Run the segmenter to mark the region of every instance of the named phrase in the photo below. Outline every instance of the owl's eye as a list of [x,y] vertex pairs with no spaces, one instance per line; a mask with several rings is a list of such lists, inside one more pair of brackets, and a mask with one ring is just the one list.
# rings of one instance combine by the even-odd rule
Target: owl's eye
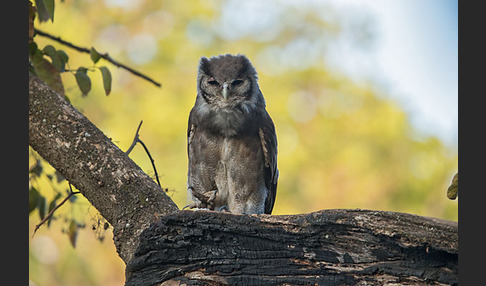
[[238,80],[234,80],[232,83],[233,86],[235,86],[239,85],[243,83],[243,80],[236,79]]
[[215,79],[211,77],[208,81],[208,84],[213,85],[218,85],[219,83],[215,80],[213,80]]

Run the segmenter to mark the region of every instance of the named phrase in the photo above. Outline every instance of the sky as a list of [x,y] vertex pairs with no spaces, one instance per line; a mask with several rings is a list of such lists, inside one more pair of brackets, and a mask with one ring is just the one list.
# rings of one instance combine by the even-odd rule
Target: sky
[[[458,0],[304,0],[245,1],[229,0],[223,3],[221,22],[217,22],[220,35],[228,41],[251,35],[258,41],[266,41],[269,47],[263,58],[277,70],[286,65],[292,68],[304,68],[314,63],[320,54],[324,53],[326,67],[336,72],[341,72],[355,80],[374,83],[383,93],[399,102],[408,115],[411,123],[420,134],[437,136],[446,144],[457,148],[458,142]],[[290,28],[283,22],[291,21],[288,14],[282,14],[282,6],[300,7],[307,6],[316,11],[331,22],[338,21],[342,29],[342,37],[329,39],[319,31],[308,29],[308,35],[283,48],[276,46],[271,39],[281,30]],[[302,25],[301,19],[292,14],[294,25]]]
[[[345,45],[336,49],[337,56],[340,60],[334,63],[336,67],[356,79],[373,77],[385,84],[389,95],[396,99],[408,113],[411,122],[414,127],[424,134],[437,136],[446,143],[453,146],[458,146],[458,0],[452,0],[331,0],[332,5],[341,11],[357,10],[370,13],[375,26],[376,42],[373,47],[363,51]],[[347,54],[339,56],[339,50]]]

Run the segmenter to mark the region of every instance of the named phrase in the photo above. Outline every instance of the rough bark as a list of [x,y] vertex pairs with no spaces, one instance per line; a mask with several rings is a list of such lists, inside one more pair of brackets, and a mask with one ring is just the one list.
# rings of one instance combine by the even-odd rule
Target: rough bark
[[125,262],[129,261],[138,243],[139,235],[157,215],[164,215],[178,210],[177,206],[149,176],[93,124],[61,96],[51,89],[41,80],[29,72],[29,144],[35,150],[68,180],[71,184],[75,186],[114,228],[114,241],[120,256]]
[[128,264],[126,270],[126,285],[357,285],[456,285],[458,281],[458,225],[454,222],[402,213],[359,210],[327,210],[308,214],[279,216],[259,215],[239,215],[206,211],[184,211],[164,216],[142,233],[141,242],[133,258]]

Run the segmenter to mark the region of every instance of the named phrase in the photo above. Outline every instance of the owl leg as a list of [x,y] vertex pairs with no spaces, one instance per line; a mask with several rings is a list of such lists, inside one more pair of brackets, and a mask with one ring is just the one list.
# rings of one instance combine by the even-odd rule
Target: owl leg
[[[204,194],[194,191],[194,187],[189,187],[190,190],[193,198],[194,202],[185,206],[183,209],[188,208],[192,209],[195,208],[205,208],[210,210],[214,210],[214,205],[216,197],[218,193],[218,190],[216,189],[213,191],[205,192]],[[211,193],[208,195],[206,194]]]

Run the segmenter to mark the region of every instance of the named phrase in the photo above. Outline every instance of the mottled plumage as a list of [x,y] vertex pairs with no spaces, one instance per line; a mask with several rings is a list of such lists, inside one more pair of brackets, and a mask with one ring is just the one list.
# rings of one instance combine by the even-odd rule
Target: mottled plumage
[[274,124],[265,108],[265,101],[257,82],[257,73],[246,56],[226,54],[210,58],[202,57],[199,64],[196,102],[189,115],[188,134],[188,191],[194,202],[188,206],[216,210],[226,210],[236,213],[259,214],[272,212],[275,200],[278,176],[277,161],[277,141]]

